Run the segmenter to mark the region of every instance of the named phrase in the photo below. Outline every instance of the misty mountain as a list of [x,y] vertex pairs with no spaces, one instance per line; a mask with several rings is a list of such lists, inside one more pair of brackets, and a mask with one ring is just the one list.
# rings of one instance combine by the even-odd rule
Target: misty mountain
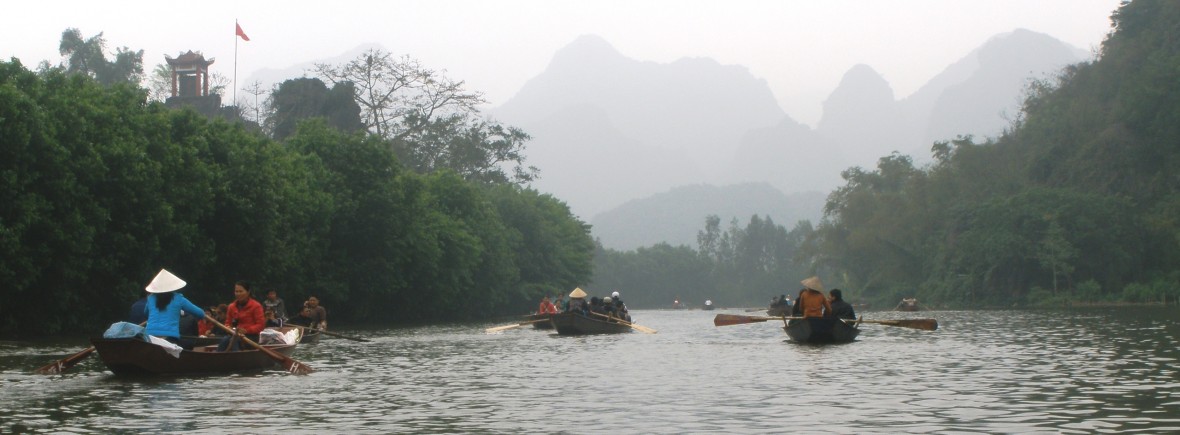
[[[818,223],[826,195],[819,192],[798,193],[787,195],[765,183],[749,183],[722,187],[699,184],[678,187],[666,192],[640,199],[632,200],[616,208],[598,215],[591,221],[592,227],[610,229],[595,232],[603,246],[624,250],[628,250],[666,242],[674,246],[683,245],[697,248],[696,233],[704,229],[706,215],[713,214],[720,217],[723,229],[728,229],[732,219],[737,219],[739,227],[744,228],[753,214],[770,218],[779,225],[791,230],[801,219]],[[653,226],[650,222],[660,222],[664,225]]]
[[[1051,79],[1065,66],[1084,60],[1086,53],[1047,35],[1020,29],[1010,33],[996,36],[968,55],[978,66],[971,76],[941,91],[928,111],[929,121],[920,140],[927,145],[937,140],[950,140],[959,135],[996,136],[1017,119],[1030,80]],[[923,151],[929,151],[928,145]]]
[[529,165],[540,166],[542,179],[533,186],[544,185],[538,189],[570,203],[572,210],[586,221],[590,220],[585,210],[604,210],[617,206],[621,200],[655,194],[677,185],[696,183],[705,178],[694,162],[682,151],[664,149],[642,143],[622,133],[606,110],[592,104],[578,104],[556,108],[545,116],[539,118],[525,130],[533,137],[527,148]]
[[[678,186],[707,184],[741,201],[789,201],[785,204],[747,204],[744,210],[813,208],[803,216],[818,216],[823,205],[787,195],[736,194],[757,182],[785,193],[807,193],[806,198],[820,197],[844,183],[840,172],[855,166],[874,169],[878,159],[897,151],[924,162],[934,141],[964,135],[997,136],[1016,114],[1028,79],[1050,76],[1067,64],[1084,59],[1085,53],[1046,35],[1023,29],[993,37],[946,69],[913,94],[899,101],[888,82],[868,64],[851,67],[825,102],[823,117],[814,129],[793,120],[782,111],[764,80],[754,77],[744,67],[720,64],[710,59],[682,59],[665,65],[626,58],[599,36],[582,36],[557,52],[547,69],[529,82],[504,105],[489,111],[493,118],[524,129],[534,137],[527,149],[529,163],[541,169],[541,178],[532,186],[567,201],[573,211],[594,224],[594,234],[610,248],[630,248],[658,241],[693,241],[707,214],[722,214],[703,187],[681,190]],[[674,196],[687,202],[674,213],[659,213]],[[633,219],[630,210],[647,210],[646,219]],[[644,200],[664,205],[644,207]]]
[[824,114],[815,130],[844,156],[853,158],[846,162],[850,166],[874,167],[877,159],[895,151],[912,156],[917,161],[928,161],[930,146],[937,140],[950,140],[959,136],[996,137],[1017,118],[1029,80],[1050,78],[1067,65],[1085,60],[1085,53],[1045,34],[1019,29],[992,38],[946,69],[909,97],[896,102],[887,82],[868,65],[858,65],[849,70],[824,104]]

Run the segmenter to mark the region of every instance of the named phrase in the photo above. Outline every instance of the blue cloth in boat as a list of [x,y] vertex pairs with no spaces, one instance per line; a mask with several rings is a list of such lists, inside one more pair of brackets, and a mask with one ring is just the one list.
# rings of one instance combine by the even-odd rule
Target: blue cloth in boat
[[103,338],[138,338],[145,341],[148,341],[147,337],[145,333],[145,328],[137,324],[126,322],[116,322],[109,327],[103,334]]

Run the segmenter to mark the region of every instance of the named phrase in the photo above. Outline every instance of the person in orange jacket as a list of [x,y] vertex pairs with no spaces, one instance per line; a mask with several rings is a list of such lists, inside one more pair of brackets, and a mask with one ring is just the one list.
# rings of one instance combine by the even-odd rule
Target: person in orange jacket
[[539,306],[538,314],[554,314],[558,313],[556,306],[552,303],[548,296],[544,296]]
[[[236,328],[239,333],[258,343],[260,333],[267,326],[262,305],[251,297],[250,289],[251,285],[248,281],[239,281],[235,283],[234,292],[235,300],[227,306],[225,322],[232,328]],[[230,350],[239,350],[241,339],[230,336],[222,340],[218,348],[219,351]]]
[[823,285],[818,277],[814,276],[801,281],[804,287],[799,293],[792,309],[793,316],[812,317],[825,317],[828,313],[832,313],[832,307],[829,301],[823,294]]

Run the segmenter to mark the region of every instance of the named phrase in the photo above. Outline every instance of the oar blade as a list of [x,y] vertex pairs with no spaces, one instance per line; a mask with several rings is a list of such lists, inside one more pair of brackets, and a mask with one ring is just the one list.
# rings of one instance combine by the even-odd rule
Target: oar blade
[[638,330],[645,333],[652,334],[656,334],[658,331],[651,328],[640,325],[639,325],[632,323],[628,323],[628,325],[634,329]]
[[49,364],[34,370],[34,374],[51,375],[59,374],[72,367],[95,351],[95,347],[91,346],[84,350],[61,360],[55,361]]
[[931,318],[929,319],[905,319],[901,320],[899,326],[917,329],[934,331],[938,329],[938,325],[936,319]]
[[301,363],[290,358],[284,359],[282,364],[285,370],[292,374],[301,375],[307,375],[315,371],[310,367]]
[[759,322],[764,322],[773,318],[726,314],[717,314],[714,319],[715,326],[727,326],[739,324],[745,324]]
[[510,325],[506,325],[495,327],[485,329],[485,333],[493,333],[502,331],[512,329],[523,326],[525,324],[514,324]]
[[938,325],[936,319],[929,318],[927,319],[906,319],[884,320],[863,320],[862,323],[875,323],[890,326],[894,326],[933,331],[938,329]]

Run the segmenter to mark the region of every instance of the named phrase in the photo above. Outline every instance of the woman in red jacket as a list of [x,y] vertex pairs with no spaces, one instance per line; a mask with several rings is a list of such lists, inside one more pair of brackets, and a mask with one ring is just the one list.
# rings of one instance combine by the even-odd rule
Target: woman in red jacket
[[[236,328],[238,332],[257,343],[259,339],[259,334],[265,327],[265,319],[262,305],[251,297],[250,289],[251,285],[248,281],[239,281],[235,283],[234,292],[235,300],[227,306],[225,322],[228,326]],[[239,350],[241,339],[232,336],[224,338],[218,348],[219,351],[230,350]]]

